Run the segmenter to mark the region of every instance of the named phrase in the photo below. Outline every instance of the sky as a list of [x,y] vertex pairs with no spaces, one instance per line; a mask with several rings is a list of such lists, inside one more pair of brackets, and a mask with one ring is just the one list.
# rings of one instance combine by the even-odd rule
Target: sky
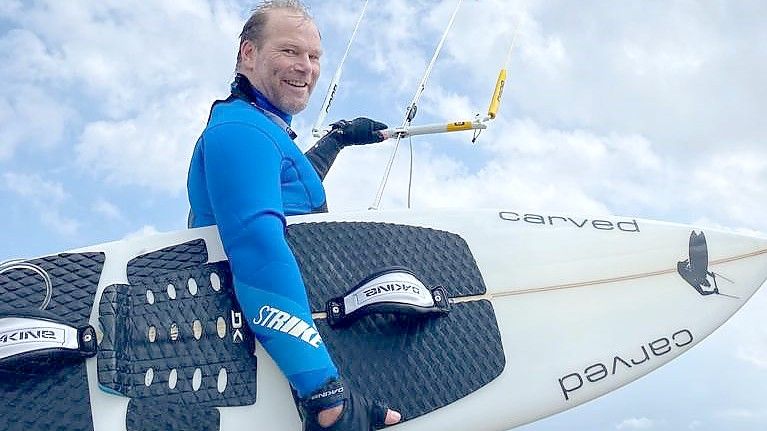
[[[466,0],[428,81],[414,124],[463,120],[485,112],[516,26],[520,30],[499,115],[472,145],[470,133],[414,137],[412,208],[493,208],[558,211],[576,214],[612,214],[730,229],[764,235],[767,228],[767,102],[767,3],[760,1],[645,1]],[[0,243],[0,260],[35,256],[136,235],[184,229],[188,207],[185,184],[189,158],[213,100],[226,97],[233,72],[238,35],[254,2],[235,0],[141,0],[65,1],[1,0],[0,13],[0,218],[5,232]],[[760,291],[738,314],[705,341],[665,367],[616,392],[568,412],[525,426],[519,430],[763,430],[767,425],[767,319],[760,313],[767,305],[767,293]],[[327,121],[365,116],[399,126],[457,1],[453,0],[372,0],[344,69],[344,77]],[[314,143],[309,133],[362,6],[360,0],[308,1],[323,38],[322,75],[307,110],[293,119],[302,149]],[[364,210],[371,205],[393,147],[391,143],[345,149],[325,181],[331,211]],[[409,149],[401,146],[380,208],[391,209],[407,207]]]

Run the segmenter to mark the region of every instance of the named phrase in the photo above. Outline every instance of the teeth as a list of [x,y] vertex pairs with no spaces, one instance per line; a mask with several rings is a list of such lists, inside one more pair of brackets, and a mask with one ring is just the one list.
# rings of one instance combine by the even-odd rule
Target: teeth
[[305,87],[307,84],[305,82],[299,81],[288,80],[284,81],[286,82],[290,85],[298,87]]

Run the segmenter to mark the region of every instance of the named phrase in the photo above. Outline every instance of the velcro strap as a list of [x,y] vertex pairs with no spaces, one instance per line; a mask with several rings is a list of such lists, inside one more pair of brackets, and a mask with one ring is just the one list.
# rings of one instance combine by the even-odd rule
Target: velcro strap
[[321,388],[311,395],[301,401],[301,403],[307,412],[317,412],[337,405],[348,399],[349,399],[349,394],[342,380],[340,379],[327,381]]

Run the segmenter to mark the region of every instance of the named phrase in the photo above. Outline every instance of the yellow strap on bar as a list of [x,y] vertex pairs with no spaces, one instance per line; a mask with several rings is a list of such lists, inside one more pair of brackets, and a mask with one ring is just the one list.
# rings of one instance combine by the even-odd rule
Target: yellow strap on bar
[[462,121],[458,122],[455,122],[447,124],[446,131],[449,132],[469,130],[472,130],[473,128],[472,122],[468,121]]
[[500,72],[497,81],[493,95],[490,104],[488,111],[488,115],[491,119],[495,119],[498,111],[506,80],[506,70],[504,67]]

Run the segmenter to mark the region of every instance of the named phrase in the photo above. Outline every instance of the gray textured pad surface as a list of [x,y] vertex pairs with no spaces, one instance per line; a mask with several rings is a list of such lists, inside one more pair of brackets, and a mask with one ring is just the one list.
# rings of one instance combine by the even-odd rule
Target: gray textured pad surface
[[[49,274],[53,289],[51,301],[46,310],[64,318],[74,326],[87,325],[104,259],[103,253],[84,253],[80,254],[61,254],[25,261],[38,266]],[[2,296],[2,306],[17,309],[31,308],[36,309],[42,304],[46,293],[44,282],[40,276],[29,270],[19,269],[0,274],[0,292]]]
[[358,282],[373,273],[390,266],[404,266],[414,271],[422,282],[428,286],[443,285],[450,298],[484,294],[486,290],[482,277],[466,242],[459,236],[449,232],[420,227],[385,223],[355,222],[295,223],[289,226],[287,238],[301,268],[313,312],[325,311],[325,303],[332,298],[342,296]]
[[194,269],[206,263],[208,259],[207,248],[203,239],[197,240],[165,248],[161,250],[143,255],[133,259],[128,263],[127,272],[130,285],[143,282],[147,279],[172,273],[176,271]]
[[[132,399],[128,407],[126,426],[128,431],[214,431],[219,429],[220,415],[219,411],[213,408],[207,409],[199,409],[193,406],[181,404],[157,403],[151,399],[140,400]],[[244,428],[243,431],[256,430],[258,428]]]
[[451,403],[475,391],[491,381],[501,373],[505,365],[505,359],[492,305],[488,300],[456,304],[448,316],[426,319],[398,316],[367,316],[340,331],[331,329],[324,320],[316,323],[342,374],[349,384],[370,399],[382,400],[401,412],[406,419],[411,419]]
[[[71,430],[93,430],[86,372],[84,360],[70,363],[57,364],[38,375],[0,374],[0,429],[16,431]],[[28,261],[46,271],[52,280],[52,295],[47,310],[75,326],[87,325],[105,255],[98,253],[83,253],[79,254],[61,254]],[[43,302],[46,290],[42,278],[31,271],[20,269],[0,274],[0,295],[3,307],[15,309],[37,309]]]

